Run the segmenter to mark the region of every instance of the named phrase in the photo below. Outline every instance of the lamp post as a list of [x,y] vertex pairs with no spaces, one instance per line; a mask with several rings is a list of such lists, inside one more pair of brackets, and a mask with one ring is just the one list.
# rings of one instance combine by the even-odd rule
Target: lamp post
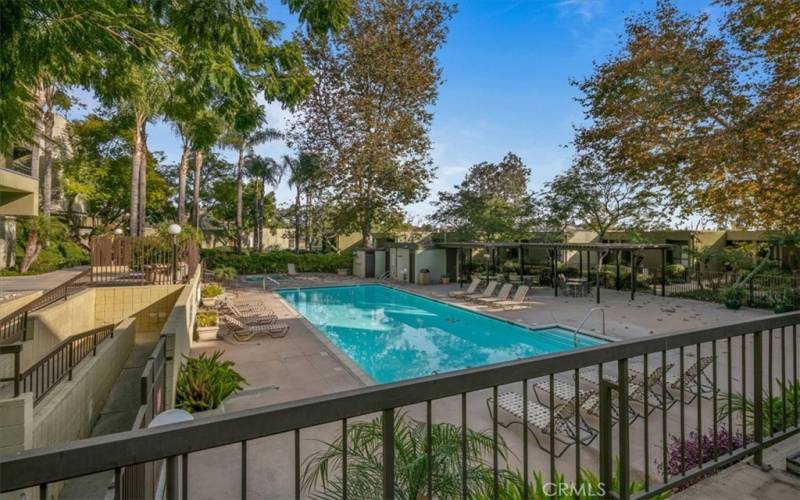
[[181,226],[174,223],[169,225],[168,229],[168,233],[172,236],[172,282],[174,285],[177,281],[177,237],[181,232]]

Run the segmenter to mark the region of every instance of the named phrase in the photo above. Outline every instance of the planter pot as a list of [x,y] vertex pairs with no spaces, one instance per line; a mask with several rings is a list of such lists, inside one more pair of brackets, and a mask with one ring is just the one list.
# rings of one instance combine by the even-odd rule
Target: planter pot
[[430,283],[430,273],[427,273],[419,272],[417,276],[417,284],[420,285],[429,285]]
[[197,327],[197,336],[199,341],[213,341],[218,339],[219,325],[214,326],[206,327]]
[[450,278],[445,276],[441,277],[441,284],[442,284],[446,285],[450,283]]
[[214,409],[197,412],[192,413],[192,416],[196,419],[218,415],[225,414],[224,403],[218,407]]
[[350,272],[350,270],[346,268],[340,268],[342,269],[337,269],[337,274],[340,276],[348,276]]
[[213,298],[201,298],[202,305],[206,307],[215,307],[216,302],[217,298],[215,297],[211,297]]

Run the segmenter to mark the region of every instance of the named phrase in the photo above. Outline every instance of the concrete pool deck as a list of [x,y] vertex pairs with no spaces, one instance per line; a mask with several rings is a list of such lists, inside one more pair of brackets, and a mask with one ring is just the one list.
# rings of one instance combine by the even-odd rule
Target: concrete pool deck
[[[283,339],[261,338],[241,345],[228,340],[194,344],[192,355],[221,349],[225,351],[224,358],[232,360],[250,384],[245,392],[226,401],[225,408],[228,412],[334,393],[363,386],[366,382],[353,371],[351,362],[339,358],[320,336],[273,292],[254,287],[242,290],[240,296],[248,300],[262,302],[290,326],[290,333]],[[749,309],[731,311],[718,304],[641,294],[631,303],[628,293],[604,290],[601,306],[606,309],[606,335],[618,339],[631,339],[662,333],[740,322],[770,315],[768,311]],[[281,435],[248,442],[249,493],[255,498],[291,498],[294,484],[293,444],[291,435]],[[238,498],[240,490],[239,478],[240,450],[237,445],[191,454],[190,498]],[[575,328],[590,309],[596,306],[593,297],[553,297],[551,288],[537,288],[529,298],[526,309],[490,314],[531,326],[557,323]],[[336,423],[303,430],[301,434],[301,453],[304,458],[323,446],[319,440],[330,441],[337,438],[340,424]],[[485,402],[491,391],[470,392],[467,416],[469,427],[478,430],[491,429],[491,418],[487,415]],[[281,282],[284,287],[328,286],[338,284],[376,283],[375,281],[324,275]],[[433,408],[433,421],[458,423],[460,419],[460,397],[451,397],[435,401]],[[500,430],[514,455],[509,458],[510,468],[518,468],[522,455],[522,443],[520,426]],[[414,292],[444,300],[448,292],[459,288],[458,284],[422,286],[391,283]],[[536,447],[534,439],[530,439],[531,468],[547,472],[549,457]],[[597,444],[597,440],[580,454],[585,467],[596,468]],[[575,458],[571,449],[558,462],[558,468],[571,475]],[[601,333],[602,327],[599,313],[586,322],[586,331]],[[424,404],[403,408],[410,417],[424,419]],[[661,456],[660,448],[654,445],[650,452],[650,474],[657,474],[655,459]],[[631,426],[633,448],[644,431],[640,421]],[[651,444],[660,442],[660,429],[653,424],[648,432]],[[632,464],[641,464],[643,451],[631,449]],[[232,469],[230,474],[211,473],[223,465]],[[637,465],[632,477],[642,477],[641,465]],[[521,391],[521,384],[500,388]],[[696,425],[689,414],[686,426]],[[670,431],[677,425],[670,415]],[[704,404],[703,413],[710,412],[710,404]]]

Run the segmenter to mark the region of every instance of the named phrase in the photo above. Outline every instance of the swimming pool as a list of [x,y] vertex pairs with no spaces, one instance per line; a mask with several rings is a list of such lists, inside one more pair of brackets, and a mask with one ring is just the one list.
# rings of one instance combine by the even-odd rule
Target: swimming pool
[[[377,383],[386,383],[466,368],[575,349],[573,332],[562,328],[531,329],[382,285],[348,286],[278,290],[282,297]],[[598,345],[606,342],[600,338],[579,334],[577,338],[577,348]]]

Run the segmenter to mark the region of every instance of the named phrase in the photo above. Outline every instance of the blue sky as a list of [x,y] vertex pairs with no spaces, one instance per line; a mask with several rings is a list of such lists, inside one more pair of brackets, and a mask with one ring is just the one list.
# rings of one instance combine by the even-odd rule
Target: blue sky
[[[569,146],[574,126],[583,120],[582,110],[575,101],[576,91],[569,83],[570,78],[581,79],[591,73],[593,61],[601,61],[617,49],[625,17],[652,8],[656,0],[463,0],[450,26],[448,41],[439,54],[444,80],[434,112],[434,119],[430,134],[434,146],[432,155],[438,173],[428,201],[408,207],[409,216],[418,221],[431,211],[430,202],[439,190],[450,189],[462,179],[470,165],[483,161],[499,161],[509,150],[520,155],[533,172],[530,188],[538,189],[569,165],[571,154]],[[166,154],[167,161],[176,162],[180,154],[180,145],[167,124],[157,123],[149,128],[149,148]],[[295,21],[278,0],[267,0],[270,17],[285,22],[287,35],[294,27]],[[282,129],[291,115],[276,104],[268,104],[267,113],[272,126]],[[290,151],[280,141],[256,148],[258,153],[277,157]],[[691,14],[710,7],[707,0],[681,0],[676,4]],[[279,204],[289,204],[293,198],[285,181],[277,190]],[[223,152],[233,160],[233,151]],[[84,112],[73,112],[72,118]]]

